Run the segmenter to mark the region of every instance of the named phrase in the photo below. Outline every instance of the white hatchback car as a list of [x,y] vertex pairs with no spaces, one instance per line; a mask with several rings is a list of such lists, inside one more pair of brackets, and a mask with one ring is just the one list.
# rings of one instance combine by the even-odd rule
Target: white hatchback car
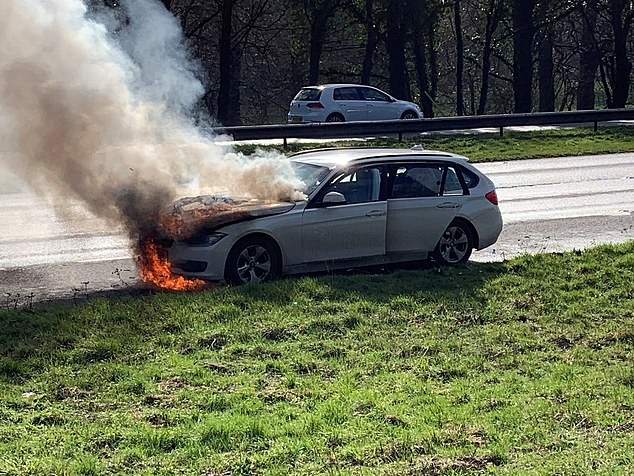
[[281,204],[241,205],[239,201],[223,220],[216,217],[187,240],[168,243],[167,253],[174,273],[186,276],[237,284],[270,280],[280,275],[421,260],[431,254],[439,265],[454,265],[466,262],[474,249],[482,249],[495,243],[503,227],[494,184],[463,157],[447,153],[426,151],[418,146],[411,149],[373,149],[352,148],[324,149],[298,153],[291,157],[291,164],[305,184],[306,200]]
[[334,122],[355,121],[373,121],[423,118],[423,114],[418,105],[412,102],[399,100],[380,90],[371,86],[352,84],[327,84],[319,86],[311,86],[302,88],[291,102],[288,117],[288,123]]

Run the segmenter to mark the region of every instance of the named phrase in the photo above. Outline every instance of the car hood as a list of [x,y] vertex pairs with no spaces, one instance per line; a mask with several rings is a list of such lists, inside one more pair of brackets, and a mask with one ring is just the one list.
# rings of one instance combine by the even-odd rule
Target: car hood
[[285,213],[295,208],[295,203],[288,201],[273,202],[269,201],[213,195],[205,195],[194,197],[184,197],[177,200],[161,214],[160,223],[161,230],[166,237],[177,240],[184,240],[194,236],[209,233],[221,227],[232,223]]

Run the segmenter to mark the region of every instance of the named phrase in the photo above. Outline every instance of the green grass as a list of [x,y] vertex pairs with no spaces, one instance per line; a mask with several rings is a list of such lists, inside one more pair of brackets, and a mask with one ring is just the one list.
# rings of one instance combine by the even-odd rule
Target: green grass
[[264,474],[419,475],[630,475],[634,464],[634,242],[563,254],[527,255],[505,262],[446,269],[403,269],[387,274],[339,274],[285,279],[259,286],[221,287],[198,293],[145,293],[112,298],[92,297],[80,302],[0,311],[0,474],[191,474],[214,475]]
[[[578,128],[523,132],[506,131],[502,138],[497,133],[448,135],[434,133],[415,140],[378,139],[361,142],[347,141],[333,143],[337,146],[353,145],[399,147],[410,147],[418,143],[431,150],[440,150],[465,155],[475,162],[581,155],[627,152],[634,151],[634,127],[604,127],[595,132],[590,128]],[[301,150],[324,146],[323,144],[291,143],[285,152],[295,152]],[[252,153],[257,147],[252,145],[243,145],[238,148],[245,153]],[[272,147],[283,151],[281,144]]]

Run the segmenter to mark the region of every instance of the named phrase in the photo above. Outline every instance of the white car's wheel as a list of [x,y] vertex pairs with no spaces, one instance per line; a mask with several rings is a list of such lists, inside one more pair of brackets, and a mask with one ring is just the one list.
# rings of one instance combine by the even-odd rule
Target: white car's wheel
[[441,237],[433,253],[433,256],[436,262],[441,265],[456,265],[464,263],[468,260],[472,252],[474,244],[473,234],[469,225],[464,220],[454,220],[447,228]]
[[418,114],[413,111],[409,110],[407,111],[406,111],[401,115],[401,119],[406,120],[417,119],[419,118]]
[[332,113],[326,118],[326,122],[345,122],[345,118],[341,114],[337,113]]
[[253,282],[262,282],[272,280],[279,276],[281,270],[279,252],[277,247],[272,240],[262,237],[249,237],[238,242],[232,249],[227,259],[225,267],[225,278],[228,283],[237,285]]

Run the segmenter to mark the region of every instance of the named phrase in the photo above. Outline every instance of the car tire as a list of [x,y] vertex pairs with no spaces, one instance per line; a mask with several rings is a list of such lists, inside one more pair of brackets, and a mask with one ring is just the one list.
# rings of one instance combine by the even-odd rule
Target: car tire
[[225,266],[225,279],[229,284],[238,285],[256,282],[264,282],[272,280],[280,276],[281,268],[281,262],[279,249],[273,240],[263,237],[256,236],[244,238],[234,245],[229,254]]
[[403,120],[407,120],[418,119],[419,117],[417,113],[411,110],[407,110],[401,115],[401,119]]
[[326,122],[345,122],[345,120],[344,116],[338,113],[332,113],[326,118]]
[[467,222],[463,220],[453,220],[444,232],[434,250],[433,255],[434,261],[440,265],[447,266],[454,266],[467,262],[471,255],[474,245],[474,237],[471,228]]

